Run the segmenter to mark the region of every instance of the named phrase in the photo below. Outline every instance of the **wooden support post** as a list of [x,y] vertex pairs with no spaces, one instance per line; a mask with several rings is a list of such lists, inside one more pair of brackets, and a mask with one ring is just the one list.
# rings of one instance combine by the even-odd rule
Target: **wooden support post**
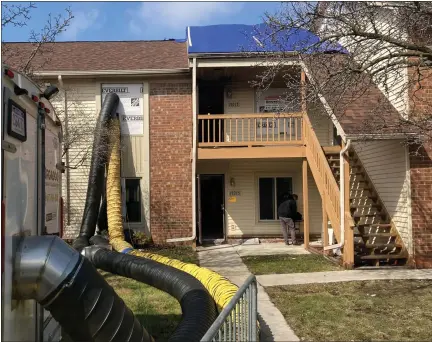
[[300,88],[301,105],[301,109],[304,114],[306,111],[306,76],[304,71],[302,69],[301,73]]
[[323,246],[323,254],[328,254],[328,251],[325,251],[324,248],[328,246],[329,245],[328,226],[328,217],[326,209],[326,200],[325,196],[322,196],[322,222]]
[[353,268],[354,264],[354,235],[352,227],[350,225],[351,218],[350,211],[350,166],[346,156],[344,156],[344,174],[340,176],[344,178],[344,195],[345,221],[345,226],[340,228],[344,230],[344,239],[345,239],[343,251],[343,261],[344,267],[349,269]]
[[303,190],[303,208],[304,214],[303,212],[304,222],[304,244],[305,248],[309,248],[309,211],[308,190],[308,163],[306,158],[304,159],[303,160],[302,168]]

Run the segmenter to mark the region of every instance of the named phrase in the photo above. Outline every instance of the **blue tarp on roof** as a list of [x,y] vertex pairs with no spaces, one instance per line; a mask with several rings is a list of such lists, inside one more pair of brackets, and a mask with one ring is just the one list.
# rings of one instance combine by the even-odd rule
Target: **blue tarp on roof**
[[[312,45],[319,42],[319,37],[309,31],[302,29],[296,29],[289,32],[281,32],[277,34],[276,43],[273,43],[270,34],[274,32],[265,24],[253,25],[230,24],[228,25],[192,26],[187,29],[188,41],[188,54],[203,53],[233,53],[267,51],[265,52],[296,51],[307,52],[306,49]],[[313,52],[327,52],[331,51],[346,52],[340,45],[338,46],[320,46],[318,50],[314,47]]]

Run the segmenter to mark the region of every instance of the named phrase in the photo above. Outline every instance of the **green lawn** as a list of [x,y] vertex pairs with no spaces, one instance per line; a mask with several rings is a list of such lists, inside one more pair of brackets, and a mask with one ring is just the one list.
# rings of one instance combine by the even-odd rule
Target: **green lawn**
[[272,274],[299,273],[310,272],[331,271],[342,270],[344,269],[336,265],[320,255],[310,254],[305,255],[283,255],[261,256],[242,257],[243,261],[254,275]]
[[[142,324],[147,330],[156,340],[161,341],[167,340],[175,329],[181,318],[181,309],[179,304],[176,299],[164,292],[147,285],[134,280],[118,276],[105,272],[101,272],[107,281],[125,302],[127,306],[131,309]],[[197,263],[197,253],[190,248],[185,247],[167,248],[161,248],[153,247],[145,250],[149,252],[158,254],[184,261],[185,262]]]
[[432,280],[387,280],[383,281],[370,281],[298,285],[274,287],[267,287],[266,291],[273,302],[283,314],[287,322],[302,340],[315,341],[370,341],[375,340],[398,341],[430,341],[431,337],[432,317]]

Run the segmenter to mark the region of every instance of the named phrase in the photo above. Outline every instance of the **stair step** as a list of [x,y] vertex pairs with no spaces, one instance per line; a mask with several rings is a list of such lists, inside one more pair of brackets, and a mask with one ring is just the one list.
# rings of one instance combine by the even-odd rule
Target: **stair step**
[[395,238],[398,236],[391,233],[372,233],[364,234],[358,233],[360,234],[354,234],[354,236],[359,236],[364,238],[375,237],[382,237]]
[[372,244],[370,243],[362,244],[360,243],[358,244],[367,248],[382,249],[387,248],[391,249],[396,248],[401,248],[402,246],[394,243],[390,243],[386,244],[382,243],[376,243]]
[[368,213],[366,214],[354,213],[352,216],[356,218],[367,217],[382,217],[387,215],[384,213]]
[[368,198],[373,200],[375,199],[376,201],[377,197],[376,195],[372,195],[368,194],[370,195],[353,196],[351,197],[350,195],[350,199],[351,201],[357,199],[363,199]]
[[396,259],[406,259],[407,257],[406,255],[400,254],[386,254],[378,255],[372,254],[374,255],[368,255],[359,257],[363,260],[379,260]]
[[376,208],[381,207],[382,209],[382,205],[381,204],[373,203],[369,205],[355,205],[351,204],[350,209],[359,209]]
[[381,228],[379,227],[386,228],[391,228],[391,224],[385,223],[381,224],[359,224],[358,227],[374,227]]

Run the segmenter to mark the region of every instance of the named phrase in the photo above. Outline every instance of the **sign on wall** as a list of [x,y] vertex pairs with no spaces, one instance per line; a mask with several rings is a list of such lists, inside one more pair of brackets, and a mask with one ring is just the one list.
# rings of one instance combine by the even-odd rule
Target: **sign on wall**
[[142,135],[144,131],[143,98],[142,94],[143,88],[142,84],[102,84],[102,102],[104,101],[106,94],[114,92],[119,96],[120,102],[117,111],[119,115],[121,130],[121,134],[126,135]]

